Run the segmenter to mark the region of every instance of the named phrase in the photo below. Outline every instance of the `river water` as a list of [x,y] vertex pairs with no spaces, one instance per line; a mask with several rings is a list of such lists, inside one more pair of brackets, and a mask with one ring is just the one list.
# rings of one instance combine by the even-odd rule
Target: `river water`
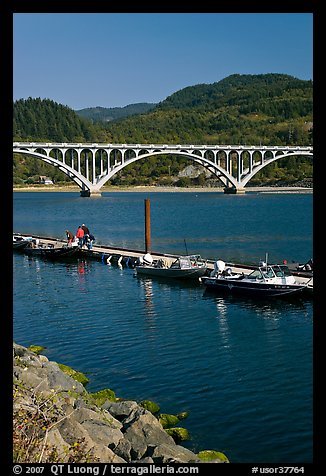
[[[78,261],[70,263],[51,263],[16,253],[13,257],[13,322],[14,340],[21,345],[44,345],[48,359],[64,363],[85,373],[90,381],[86,388],[91,392],[110,387],[121,397],[135,400],[150,399],[159,404],[163,413],[189,412],[188,418],[180,423],[190,431],[191,439],[183,444],[194,452],[210,448],[224,452],[233,463],[312,463],[312,363],[313,298],[258,300],[209,294],[199,285],[136,277],[133,269],[116,267],[93,261]],[[101,198],[81,198],[78,193],[20,192],[13,195],[13,231],[65,239],[66,228],[73,232],[84,222],[96,238],[96,243],[144,250],[144,199],[150,198],[152,250],[177,254],[198,253],[205,258],[255,264],[268,253],[269,260],[275,262],[282,260],[306,262],[312,255],[313,194],[284,194],[250,193],[241,196],[218,193],[160,193],[104,192]]]

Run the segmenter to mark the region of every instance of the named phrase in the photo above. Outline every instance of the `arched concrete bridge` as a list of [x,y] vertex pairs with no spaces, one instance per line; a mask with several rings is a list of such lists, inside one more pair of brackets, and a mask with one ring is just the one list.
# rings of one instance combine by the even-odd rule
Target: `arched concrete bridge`
[[89,196],[100,193],[101,188],[117,173],[133,162],[157,155],[170,155],[186,157],[205,167],[209,171],[216,175],[223,184],[225,193],[236,193],[243,192],[246,185],[257,172],[274,161],[282,158],[296,156],[313,156],[313,146],[257,146],[235,145],[199,145],[113,144],[83,143],[34,143],[13,142],[13,152],[36,157],[58,168],[72,179],[81,189],[81,196]]

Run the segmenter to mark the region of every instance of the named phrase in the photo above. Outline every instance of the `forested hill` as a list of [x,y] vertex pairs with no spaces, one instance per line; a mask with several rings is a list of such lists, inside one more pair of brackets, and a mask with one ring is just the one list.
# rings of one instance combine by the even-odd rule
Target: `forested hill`
[[[14,141],[85,142],[113,143],[227,144],[260,145],[312,145],[313,119],[313,83],[282,74],[243,75],[235,74],[213,84],[203,84],[187,87],[172,94],[149,111],[118,120],[107,122],[93,122],[80,116],[74,111],[49,99],[20,99],[13,104],[13,129]],[[176,177],[182,168],[189,164],[189,159],[158,157],[153,157],[144,161],[134,162],[113,178],[112,183],[136,184],[141,183],[160,183],[162,176],[168,184]],[[257,180],[269,176],[270,180],[286,177],[295,180],[312,176],[312,160],[304,158],[278,160],[255,176]],[[49,174],[58,181],[66,179],[63,174],[38,160],[14,156],[14,180],[24,182],[32,176]]]
[[18,100],[14,103],[13,114],[13,132],[14,140],[26,140],[62,142],[85,141],[91,141],[100,140],[101,134],[101,128],[94,127],[91,122],[80,117],[70,108],[57,103],[49,99],[31,98]]
[[122,107],[107,108],[101,107],[95,107],[76,110],[77,114],[81,117],[91,120],[93,122],[108,122],[136,115],[147,112],[154,108],[156,104],[150,103],[135,103],[137,104],[132,104]]
[[117,123],[109,123],[106,128],[117,141],[166,143],[249,144],[255,145],[264,144],[287,144],[306,145],[312,142],[313,81],[304,81],[284,74],[241,75],[235,74],[213,84],[204,84],[188,87],[176,92],[160,103],[151,112],[129,118]]
[[240,114],[259,112],[285,118],[303,116],[312,112],[312,82],[300,80],[288,75],[282,74],[247,75],[234,74],[218,82],[211,84],[201,84],[180,90],[170,96],[159,105],[160,110],[174,109],[190,109],[194,108],[212,111],[223,108],[237,106]]

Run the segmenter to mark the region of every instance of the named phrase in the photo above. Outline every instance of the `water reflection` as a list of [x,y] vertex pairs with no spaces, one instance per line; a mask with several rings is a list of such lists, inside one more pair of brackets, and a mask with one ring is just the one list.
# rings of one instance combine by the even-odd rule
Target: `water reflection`
[[80,261],[78,264],[77,270],[79,275],[85,275],[86,271],[86,265],[85,261]]
[[[271,339],[275,342],[279,334],[278,332],[271,332],[279,329],[282,324],[282,318],[285,314],[281,303],[270,302],[262,300],[247,299],[243,297],[228,295],[217,296],[213,294],[204,293],[203,300],[209,301],[215,303],[215,310],[214,317],[217,325],[216,329],[218,338],[217,340],[222,344],[223,349],[227,351],[228,358],[234,358],[234,352],[238,352],[239,347],[238,342],[239,337],[247,343],[242,342],[242,347],[248,346],[247,351],[251,353],[250,346],[258,346],[260,339],[265,342]],[[260,331],[262,337],[258,337]]]
[[226,316],[228,307],[232,306],[236,306],[242,309],[250,310],[255,312],[255,314],[264,319],[279,319],[284,313],[284,311],[292,313],[296,311],[307,311],[311,306],[311,300],[292,296],[283,297],[279,298],[275,297],[268,299],[264,299],[260,297],[256,298],[245,296],[229,294],[220,295],[206,289],[204,290],[203,296],[203,300],[210,300],[215,301],[219,319]]
[[[87,292],[87,276],[91,271],[92,266],[91,262],[83,259],[79,259],[75,262],[61,264],[65,269],[67,273],[71,274],[75,282],[77,282],[79,291],[83,292],[83,293]],[[54,265],[60,266],[59,262]]]
[[140,286],[143,292],[143,296],[145,305],[144,307],[146,315],[150,318],[156,315],[155,308],[153,300],[153,284],[151,279],[145,279],[147,278],[140,280]]
[[220,297],[216,298],[216,305],[218,313],[218,316],[224,318],[227,316],[227,305],[224,298],[223,297]]
[[[78,274],[85,274],[89,272],[92,264],[92,262],[84,259],[78,259],[77,261],[73,262],[67,262],[62,264],[62,265],[68,272],[70,271],[75,272],[76,270]],[[55,264],[60,266],[60,263],[55,263]]]
[[34,271],[33,276],[35,276],[35,285],[41,285],[42,281],[42,275],[41,271],[42,261],[35,257],[30,257],[24,254],[23,259],[23,265],[26,271]]

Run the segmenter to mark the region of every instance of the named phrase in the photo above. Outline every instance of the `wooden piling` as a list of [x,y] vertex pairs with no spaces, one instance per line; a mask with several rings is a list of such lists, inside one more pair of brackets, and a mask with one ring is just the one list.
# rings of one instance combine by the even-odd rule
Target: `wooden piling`
[[145,206],[145,253],[150,253],[151,251],[151,241],[150,222],[150,202],[149,198],[144,200]]

